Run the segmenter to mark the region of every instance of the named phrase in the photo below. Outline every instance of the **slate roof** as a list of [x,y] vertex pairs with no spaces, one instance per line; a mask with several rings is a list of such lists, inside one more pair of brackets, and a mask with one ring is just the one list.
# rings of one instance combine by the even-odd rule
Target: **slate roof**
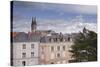
[[39,34],[31,33],[19,32],[16,36],[12,38],[12,41],[15,42],[39,42],[40,40],[40,35]]
[[75,36],[76,38],[77,33],[71,34],[66,34],[52,33],[51,35],[47,36],[42,36],[41,34],[37,33],[28,32],[28,33],[23,32],[19,32],[15,35],[17,36],[12,37],[12,42],[44,42],[42,43],[46,42],[44,43],[51,42],[51,39],[53,39],[56,43],[58,39],[61,40],[61,39],[65,39],[65,41],[68,41],[70,39],[74,40]]
[[64,39],[67,41],[68,41],[68,38],[72,38],[71,37],[69,34],[68,36],[61,34],[55,33],[50,36],[47,36],[41,37],[40,42],[45,42],[43,43],[51,42],[51,40],[52,38],[54,42],[57,42],[58,38],[59,40]]

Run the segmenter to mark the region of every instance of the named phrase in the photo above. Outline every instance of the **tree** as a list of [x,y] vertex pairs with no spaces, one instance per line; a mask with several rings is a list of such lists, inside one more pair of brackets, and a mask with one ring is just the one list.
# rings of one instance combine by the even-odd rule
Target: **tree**
[[94,32],[86,29],[85,27],[83,30],[83,32],[80,32],[77,37],[76,37],[74,41],[74,45],[71,46],[72,50],[69,51],[72,52],[72,58],[74,58],[74,59],[70,61],[72,62],[82,62],[93,61],[97,61],[97,33]]

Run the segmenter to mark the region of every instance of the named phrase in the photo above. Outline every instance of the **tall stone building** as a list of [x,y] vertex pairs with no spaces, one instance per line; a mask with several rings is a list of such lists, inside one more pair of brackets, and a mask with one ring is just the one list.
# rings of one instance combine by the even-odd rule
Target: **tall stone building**
[[35,17],[33,21],[33,17],[32,19],[31,30],[33,32],[24,33],[26,32],[13,32],[11,36],[12,36],[11,45],[11,65],[14,66],[24,66],[35,65],[39,64],[38,59],[39,61],[39,52],[38,54],[39,50],[40,38],[40,34],[36,34],[35,31],[36,33],[36,19]]
[[73,45],[72,39],[71,39],[70,35],[67,36],[59,34],[54,34],[53,36],[53,34],[50,36],[45,36],[41,38],[40,43],[40,56],[41,54],[40,59],[40,64],[55,64],[68,63],[70,59],[71,60],[72,59],[71,56],[72,54],[68,51],[72,48],[70,48],[72,44]]

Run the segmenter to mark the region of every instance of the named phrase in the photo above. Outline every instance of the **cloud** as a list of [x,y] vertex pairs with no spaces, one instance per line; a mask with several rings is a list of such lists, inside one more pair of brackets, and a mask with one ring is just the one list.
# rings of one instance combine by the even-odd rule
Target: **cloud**
[[69,23],[65,21],[65,22],[58,23],[55,21],[50,21],[50,23],[52,22],[56,22],[55,23],[51,25],[51,24],[46,24],[48,25],[42,26],[43,25],[38,26],[38,29],[42,30],[40,29],[45,30],[49,30],[47,29],[52,30],[53,30],[57,32],[68,33],[75,33],[81,31],[83,31],[81,30],[85,27],[90,30],[97,32],[97,24],[95,23],[90,23],[76,22],[69,22]]
[[[85,20],[81,17],[83,16],[76,16],[75,18],[70,20],[71,21],[63,20],[58,19],[60,20],[56,20],[42,19],[38,19],[37,22],[37,29],[40,30],[52,30],[56,32],[69,33],[75,33],[81,31],[83,31],[81,30],[85,27],[90,30],[97,32],[97,24],[95,21],[94,23],[88,22],[84,22]],[[24,23],[17,24],[17,23],[14,24],[16,28],[14,28],[14,31],[22,31],[26,32],[31,31],[30,25],[31,27],[30,23],[31,24],[31,22],[29,23],[30,22],[26,22]]]
[[63,12],[74,13],[87,14],[97,14],[97,6],[95,5],[85,5],[71,4],[62,4],[52,3],[48,3],[34,2],[29,2],[19,1],[15,1],[14,3],[15,7],[18,6],[20,7],[18,8],[23,8],[27,10],[36,9],[34,10],[38,9],[42,11],[51,10],[55,11],[56,12]]
[[[15,1],[14,4],[13,21],[14,19],[13,24],[13,30],[16,31],[24,31],[26,32],[31,30],[30,27],[31,21],[29,21],[31,16],[34,15],[38,16],[37,22],[38,26],[37,29],[46,30],[50,29],[55,31],[58,32],[69,33],[74,32],[78,32],[82,30],[83,28],[84,27],[85,27],[96,32],[97,32],[97,23],[92,20],[96,20],[96,18],[94,18],[88,17],[90,16],[94,17],[94,15],[97,15],[97,6],[91,5],[84,5],[68,4],[55,4],[45,3],[31,2]],[[83,19],[84,18],[80,15],[82,15],[85,14],[88,18],[87,20]],[[75,14],[79,13],[77,14],[81,16],[78,16],[74,17],[74,13]],[[59,18],[60,15],[60,20]],[[83,22],[86,21],[88,22]],[[88,15],[89,13],[89,16]],[[68,16],[65,16],[66,15]]]
[[[90,21],[92,22],[85,22],[85,18],[84,20],[83,18],[80,14],[79,16],[74,17],[76,18],[70,19],[70,21],[66,20],[59,20],[61,19],[57,20],[46,20],[48,19],[44,20],[39,19],[38,25],[38,29],[41,30],[41,29],[44,30],[53,30],[57,32],[69,33],[73,33],[77,32],[82,31],[83,28],[85,27],[90,30],[97,32],[97,23],[95,22]],[[42,20],[43,23],[41,23]]]
[[90,5],[92,6],[86,5],[81,5],[77,6],[73,6],[70,8],[74,8],[72,9],[79,13],[88,14],[97,14],[97,6],[94,6]]
[[[97,14],[97,6],[95,5],[83,5],[69,4],[52,4],[48,3],[50,4],[43,3],[42,2],[40,7],[44,10],[54,10],[57,12],[60,12],[61,15],[61,12],[74,13],[87,14]],[[57,10],[55,10],[55,9],[56,9]]]

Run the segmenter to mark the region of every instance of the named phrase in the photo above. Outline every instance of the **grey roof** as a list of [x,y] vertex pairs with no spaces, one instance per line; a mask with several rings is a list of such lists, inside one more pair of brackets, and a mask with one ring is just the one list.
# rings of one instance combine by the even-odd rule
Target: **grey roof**
[[64,41],[68,41],[68,38],[72,38],[71,37],[69,34],[68,36],[61,34],[55,33],[50,36],[45,36],[41,37],[40,42],[51,42],[51,38],[52,39],[55,41],[53,42],[57,42],[58,38],[60,41],[64,39],[66,40]]
[[71,36],[72,40],[75,41],[75,39],[81,34],[77,33],[72,33]]
[[18,33],[14,38],[13,36],[13,40],[12,38],[13,42],[39,42],[40,40],[40,35],[31,33],[32,34],[30,34],[23,32],[18,32]]
[[64,39],[66,40],[64,41],[69,41],[69,39],[72,39],[74,42],[74,38],[77,37],[78,34],[77,33],[69,34],[65,34],[53,33],[49,36],[42,36],[41,34],[33,33],[29,32],[31,33],[19,32],[18,33],[14,38],[13,36],[13,40],[12,38],[13,42],[43,42],[41,43],[47,42],[51,42],[51,38],[52,40],[53,38],[54,42],[57,42],[59,38],[60,41]]

